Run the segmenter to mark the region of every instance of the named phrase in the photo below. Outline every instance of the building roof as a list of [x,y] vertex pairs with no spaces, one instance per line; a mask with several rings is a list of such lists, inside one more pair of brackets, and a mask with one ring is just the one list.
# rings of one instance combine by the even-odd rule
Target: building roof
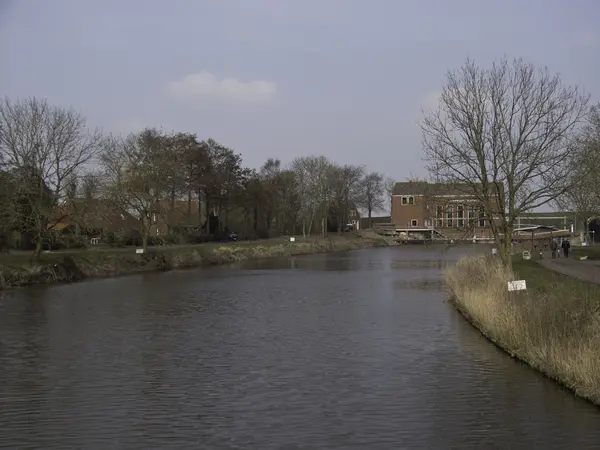
[[131,214],[124,210],[115,206],[110,200],[102,199],[92,199],[76,198],[70,200],[63,204],[58,206],[53,212],[49,226],[54,229],[60,229],[62,224],[71,225],[77,223],[88,228],[104,228],[109,229],[113,227],[118,227],[133,228],[137,227],[138,221]]
[[[471,195],[475,194],[474,189],[475,186],[481,186],[480,182],[476,184],[466,183],[431,183],[424,181],[408,181],[406,182],[396,182],[393,188],[392,195],[412,195],[416,196],[421,195]],[[494,189],[491,185],[489,190],[493,191]]]

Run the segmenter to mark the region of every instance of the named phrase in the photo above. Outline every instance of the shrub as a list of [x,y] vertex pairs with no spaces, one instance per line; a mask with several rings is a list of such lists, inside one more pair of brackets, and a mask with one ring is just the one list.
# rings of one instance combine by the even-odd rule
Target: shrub
[[84,237],[80,236],[74,236],[66,235],[60,236],[54,236],[48,241],[50,250],[58,250],[75,249],[79,249],[87,247],[87,242]]

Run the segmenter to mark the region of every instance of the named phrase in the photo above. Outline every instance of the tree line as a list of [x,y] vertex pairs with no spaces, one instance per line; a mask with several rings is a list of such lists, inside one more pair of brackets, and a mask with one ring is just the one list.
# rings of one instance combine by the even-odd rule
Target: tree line
[[2,206],[2,235],[5,239],[12,232],[26,234],[35,247],[34,253],[37,257],[54,224],[66,218],[55,212],[73,200],[102,201],[115,210],[127,211],[138,220],[138,230],[144,248],[148,245],[153,215],[167,213],[178,203],[185,202],[190,223],[200,224],[196,233],[215,238],[234,230],[245,238],[267,237],[285,234],[324,235],[331,231],[341,233],[356,208],[365,211],[368,217],[387,208],[392,182],[380,173],[367,171],[365,165],[340,165],[323,156],[301,156],[285,166],[279,159],[269,158],[259,169],[247,168],[238,152],[212,139],[200,140],[194,133],[174,132],[167,133],[152,127],[126,136],[107,134],[87,126],[86,118],[75,110],[51,105],[45,99],[33,98],[12,100],[6,97],[0,102],[0,198]]

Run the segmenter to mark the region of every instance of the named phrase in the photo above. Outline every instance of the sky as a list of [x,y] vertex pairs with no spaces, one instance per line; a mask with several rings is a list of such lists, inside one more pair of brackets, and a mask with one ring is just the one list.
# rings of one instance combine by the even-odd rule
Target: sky
[[202,140],[210,137],[241,153],[247,166],[258,167],[269,157],[279,158],[284,164],[301,155],[324,155],[340,164],[360,164],[400,181],[412,176],[425,177],[420,126],[422,110],[434,107],[448,70],[460,67],[468,57],[483,67],[502,57],[518,57],[560,73],[565,83],[582,85],[596,102],[600,99],[600,3],[596,0],[455,0],[451,1],[417,0],[101,0],[0,0],[0,93],[13,98],[33,96],[44,97],[55,105],[73,107],[88,117],[89,124],[114,133],[135,132],[147,127],[196,133]]

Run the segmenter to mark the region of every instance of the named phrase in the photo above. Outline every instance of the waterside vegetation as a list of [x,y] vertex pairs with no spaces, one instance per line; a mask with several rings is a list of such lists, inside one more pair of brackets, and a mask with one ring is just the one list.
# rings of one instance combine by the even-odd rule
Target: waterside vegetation
[[[553,272],[534,261],[515,260],[513,269],[508,268],[497,258],[486,255],[461,260],[446,273],[446,280],[452,292],[452,302],[463,315],[490,340],[511,355],[559,382],[580,396],[600,406],[600,286]],[[527,291],[509,292],[506,283],[516,279],[526,279]]]
[[142,254],[136,254],[135,248],[86,250],[42,253],[37,261],[32,263],[30,254],[25,253],[4,255],[0,255],[0,288],[5,288],[45,283],[70,282],[93,278],[120,276],[144,272],[170,270],[232,263],[248,260],[350,250],[389,245],[389,241],[377,235],[368,233],[347,233],[341,236],[333,235],[325,238],[317,237],[302,238],[298,236],[293,243],[283,238],[254,241],[223,243],[208,243],[193,245],[154,247]]

